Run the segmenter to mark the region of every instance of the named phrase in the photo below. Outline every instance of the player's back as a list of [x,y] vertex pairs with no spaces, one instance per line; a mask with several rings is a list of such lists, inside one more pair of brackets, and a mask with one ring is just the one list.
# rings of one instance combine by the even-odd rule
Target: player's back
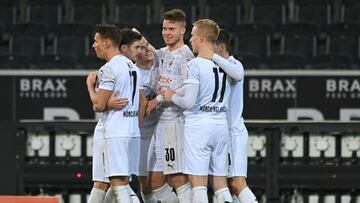
[[[129,102],[127,106],[122,109],[110,109],[104,112],[102,119],[104,123],[107,132],[106,135],[108,137],[138,137],[140,134],[138,124],[139,93],[139,80],[138,75],[139,75],[137,67],[133,64],[131,60],[121,55],[115,56],[106,64],[100,69],[105,78],[112,78],[115,82],[114,86],[109,85],[109,90],[111,90],[117,94],[117,98],[127,98]],[[104,84],[105,88],[106,88],[106,83]]]
[[226,116],[228,107],[228,103],[230,95],[230,85],[227,79],[227,74],[216,64],[212,61],[204,58],[197,57],[188,63],[189,70],[188,74],[188,78],[185,83],[199,83],[199,90],[197,99],[195,104],[192,108],[185,111],[184,114],[187,121],[198,121],[210,123],[222,124],[226,124]]

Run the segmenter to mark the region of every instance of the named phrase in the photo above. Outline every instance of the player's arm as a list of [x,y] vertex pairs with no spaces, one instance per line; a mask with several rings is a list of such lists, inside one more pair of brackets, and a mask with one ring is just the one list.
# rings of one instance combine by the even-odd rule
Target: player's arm
[[112,92],[113,91],[99,88],[97,92],[95,90],[95,86],[97,73],[95,72],[90,72],[88,75],[86,83],[90,98],[93,104],[93,110],[97,112],[101,112],[105,110],[107,102]]
[[199,84],[189,83],[188,83],[184,85],[184,87],[185,91],[183,96],[180,95],[172,90],[168,89],[161,93],[166,101],[171,101],[178,106],[184,109],[188,109],[192,108],[195,104],[196,102],[197,96],[199,89]]
[[138,117],[139,121],[139,127],[140,127],[145,116],[146,115],[147,101],[145,93],[146,92],[142,89],[140,89],[140,96],[139,109],[139,113]]
[[184,86],[178,89],[176,92],[172,90],[167,90],[161,93],[166,101],[171,101],[175,104],[184,109],[189,109],[193,107],[195,105],[198,94],[200,82],[200,70],[198,66],[195,64],[189,63],[188,70],[187,78],[184,82]]
[[240,64],[235,64],[230,62],[224,58],[217,54],[213,54],[212,58],[210,59],[212,60],[220,66],[226,73],[228,75],[233,79],[237,81],[239,81],[243,79],[244,77],[244,70],[242,65]]
[[107,102],[107,109],[116,109],[120,110],[124,108],[124,107],[128,105],[128,98],[119,98],[118,100],[117,95],[116,93],[112,93]]

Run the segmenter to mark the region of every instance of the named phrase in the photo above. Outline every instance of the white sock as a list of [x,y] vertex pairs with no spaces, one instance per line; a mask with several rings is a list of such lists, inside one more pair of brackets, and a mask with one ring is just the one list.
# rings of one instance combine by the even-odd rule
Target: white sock
[[179,203],[192,203],[192,193],[191,186],[190,182],[189,182],[185,184],[176,189],[177,194],[179,201]]
[[208,203],[207,188],[208,187],[202,186],[196,186],[198,187],[194,187],[192,188],[193,196],[193,203]]
[[212,203],[218,203],[218,201],[216,196],[215,193],[212,197]]
[[146,195],[141,192],[142,200],[143,198],[144,203],[157,203],[157,200],[155,196],[152,192],[148,194],[146,194]]
[[111,189],[112,188],[109,188],[105,195],[105,197],[103,201],[103,203],[113,203],[114,202],[113,193]]
[[92,188],[89,198],[87,202],[88,203],[102,203],[105,195],[105,191],[97,188]]
[[216,191],[215,192],[216,198],[217,196],[218,203],[231,202],[233,201],[233,199],[228,188],[229,187],[226,187],[222,188]]
[[173,192],[171,187],[166,183],[163,186],[155,190],[153,190],[153,194],[154,194],[158,201],[162,202],[171,203],[177,203],[179,201],[178,198],[174,192]]
[[233,203],[240,203],[240,202],[237,196],[236,195],[232,195],[233,201]]
[[255,196],[251,190],[247,187],[243,189],[238,196],[239,199],[241,203],[256,203],[258,202]]
[[130,186],[131,185],[126,185],[128,189],[129,194],[130,192],[130,197],[132,201],[132,203],[140,203],[140,201],[138,197],[135,192],[134,192]]
[[129,191],[127,186],[126,185],[123,185],[119,186],[113,186],[111,187],[115,201],[117,203],[131,203],[131,199]]

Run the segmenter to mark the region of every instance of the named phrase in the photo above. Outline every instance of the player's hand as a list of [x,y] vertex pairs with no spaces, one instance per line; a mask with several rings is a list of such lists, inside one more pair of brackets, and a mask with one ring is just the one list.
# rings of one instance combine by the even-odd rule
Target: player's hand
[[170,102],[173,94],[175,94],[175,91],[169,88],[163,91],[162,92],[163,99],[168,102]]
[[127,106],[129,102],[128,103],[128,98],[123,98],[117,99],[117,95],[116,93],[112,93],[112,94],[109,98],[108,102],[107,103],[107,107],[111,109],[122,109],[126,106]]
[[98,71],[94,71],[92,72],[91,72],[88,74],[86,82],[87,86],[94,86],[96,82],[97,72]]
[[205,50],[203,51],[197,55],[203,58],[210,59],[211,60],[214,54],[215,53],[211,50]]
[[146,115],[147,116],[149,116],[151,112],[152,111],[157,107],[158,103],[156,99],[156,98],[153,99],[147,102]]

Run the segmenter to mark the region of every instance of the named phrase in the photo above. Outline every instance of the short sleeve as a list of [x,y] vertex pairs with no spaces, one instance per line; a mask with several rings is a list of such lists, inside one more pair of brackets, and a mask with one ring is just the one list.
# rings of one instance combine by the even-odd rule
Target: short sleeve
[[99,87],[101,89],[110,90],[111,92],[114,88],[115,84],[115,78],[113,70],[108,66],[104,65],[106,66],[101,67],[98,73]]

